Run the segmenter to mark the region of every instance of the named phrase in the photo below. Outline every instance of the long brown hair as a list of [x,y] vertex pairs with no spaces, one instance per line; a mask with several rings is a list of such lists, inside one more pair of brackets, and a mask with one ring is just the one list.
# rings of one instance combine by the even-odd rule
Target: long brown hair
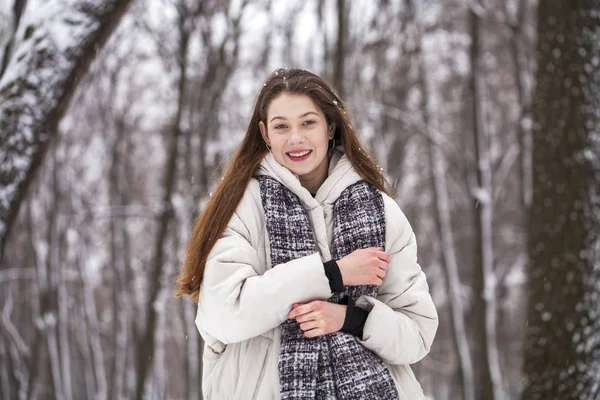
[[342,144],[346,156],[360,176],[383,192],[391,194],[392,190],[375,160],[360,143],[343,101],[325,81],[315,74],[299,69],[278,69],[267,78],[256,99],[253,112],[244,139],[236,151],[223,177],[202,213],[196,218],[193,230],[187,246],[187,254],[177,281],[178,285],[175,296],[189,295],[192,301],[198,302],[200,288],[203,278],[206,261],[211,250],[229,222],[241,199],[253,174],[268,151],[260,132],[259,125],[260,120],[267,126],[267,110],[271,101],[283,93],[303,94],[310,97],[325,115],[328,124],[335,124],[335,144]]

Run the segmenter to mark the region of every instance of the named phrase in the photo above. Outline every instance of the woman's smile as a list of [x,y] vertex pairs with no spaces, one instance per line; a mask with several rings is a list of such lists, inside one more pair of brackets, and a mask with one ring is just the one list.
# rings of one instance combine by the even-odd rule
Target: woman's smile
[[305,160],[311,155],[312,151],[313,150],[306,150],[304,151],[295,151],[286,153],[289,158],[293,161],[296,162],[300,162]]

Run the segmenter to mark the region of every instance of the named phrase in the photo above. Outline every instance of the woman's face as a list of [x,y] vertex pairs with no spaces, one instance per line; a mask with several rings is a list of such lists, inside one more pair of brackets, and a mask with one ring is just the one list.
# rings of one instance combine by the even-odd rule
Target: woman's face
[[328,141],[333,138],[334,127],[328,124],[323,113],[307,95],[283,93],[271,101],[267,110],[266,126],[261,120],[260,125],[261,133],[265,141],[271,148],[271,152],[276,160],[303,180],[318,180],[325,177],[327,173],[327,161]]

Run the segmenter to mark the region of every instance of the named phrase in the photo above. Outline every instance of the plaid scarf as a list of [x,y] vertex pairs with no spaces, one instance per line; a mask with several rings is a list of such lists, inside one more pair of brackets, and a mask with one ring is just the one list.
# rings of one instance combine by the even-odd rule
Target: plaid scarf
[[[281,326],[281,343],[278,367],[281,399],[347,400],[354,399],[374,399],[397,400],[398,395],[388,369],[380,358],[360,344],[355,336],[340,331],[315,338],[306,338],[295,320],[286,320]],[[317,249],[309,218],[298,197],[280,182],[268,176],[258,176],[271,250],[271,261],[273,266],[315,253]],[[334,204],[332,257],[337,260],[357,249],[371,247],[385,247],[385,216],[382,196],[378,190],[364,181],[360,181],[345,189]],[[341,304],[347,296],[355,300],[364,295],[376,297],[378,290],[377,286],[346,286],[341,294],[334,294],[328,301]]]

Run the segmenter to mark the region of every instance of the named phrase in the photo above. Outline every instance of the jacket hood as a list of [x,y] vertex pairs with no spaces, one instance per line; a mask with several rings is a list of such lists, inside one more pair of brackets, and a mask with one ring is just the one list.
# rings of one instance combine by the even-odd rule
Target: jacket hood
[[310,210],[324,204],[333,204],[344,190],[348,187],[363,179],[354,169],[340,146],[335,148],[330,156],[328,172],[328,176],[318,190],[314,198],[308,190],[302,186],[298,176],[294,174],[288,169],[277,162],[271,152],[266,155],[254,174],[255,176],[262,175],[270,176],[283,184],[295,194],[298,196],[305,209]]

